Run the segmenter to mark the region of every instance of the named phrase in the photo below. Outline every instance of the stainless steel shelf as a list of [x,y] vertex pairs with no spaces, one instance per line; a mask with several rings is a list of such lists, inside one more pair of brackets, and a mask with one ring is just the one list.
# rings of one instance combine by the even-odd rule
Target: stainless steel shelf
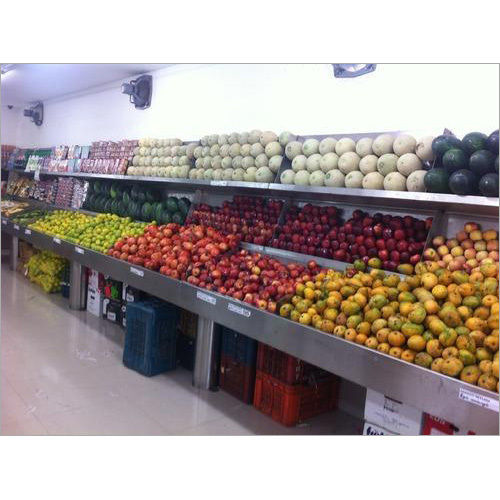
[[[498,394],[477,387],[400,360],[339,338],[293,322],[224,296],[195,287],[185,282],[174,280],[160,274],[72,244],[20,226],[16,228],[12,222],[2,219],[1,229],[40,248],[50,250],[83,265],[104,273],[153,295],[189,310],[203,317],[238,331],[257,340],[268,344],[356,383],[383,393],[388,396],[481,434],[499,434],[498,404]],[[480,403],[496,405],[496,410],[483,407]]]

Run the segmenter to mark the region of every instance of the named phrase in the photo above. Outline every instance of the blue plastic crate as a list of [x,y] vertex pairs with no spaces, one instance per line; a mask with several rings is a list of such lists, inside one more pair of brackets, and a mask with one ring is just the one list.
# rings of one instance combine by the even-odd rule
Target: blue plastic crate
[[222,353],[233,359],[234,361],[242,363],[247,366],[252,366],[256,364],[257,350],[257,341],[240,333],[225,327],[222,328]]
[[151,376],[176,368],[176,359],[177,323],[180,309],[170,304],[157,300],[149,300],[144,302],[128,303],[126,313],[126,334],[123,361],[124,365],[147,376]]

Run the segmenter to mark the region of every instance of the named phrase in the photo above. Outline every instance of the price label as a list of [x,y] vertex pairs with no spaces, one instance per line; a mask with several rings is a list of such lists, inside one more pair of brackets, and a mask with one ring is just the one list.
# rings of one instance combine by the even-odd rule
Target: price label
[[472,404],[494,411],[498,413],[499,411],[499,401],[498,399],[478,394],[468,389],[460,388],[459,398]]
[[126,301],[129,302],[134,302],[134,295],[127,293],[126,294]]
[[221,180],[212,180],[210,183],[211,186],[227,186],[227,181]]
[[26,235],[30,235],[31,234],[31,230],[29,229],[25,229],[25,233]]
[[112,321],[116,321],[116,313],[112,312],[108,312],[107,315],[107,319],[111,320]]
[[3,225],[6,225],[7,223],[7,221],[3,219],[2,222]]
[[85,250],[79,247],[75,247],[74,251],[75,249],[75,253],[76,252],[83,255],[85,252],[83,251]]
[[61,244],[61,240],[59,238],[55,237],[53,238],[53,242],[57,244]]
[[15,230],[19,230],[19,225],[15,224],[13,225],[15,226],[13,226]]
[[133,267],[130,267],[130,272],[137,275],[137,276],[142,277],[144,276],[144,271],[141,270]]
[[34,171],[34,179],[35,181],[39,181],[40,179],[40,170],[38,169]]
[[249,310],[234,304],[230,302],[229,304],[228,302],[228,310],[235,313],[248,318],[251,316],[251,311]]
[[216,298],[208,294],[204,293],[200,291],[197,291],[196,295],[198,299],[208,303],[212,305],[216,305]]

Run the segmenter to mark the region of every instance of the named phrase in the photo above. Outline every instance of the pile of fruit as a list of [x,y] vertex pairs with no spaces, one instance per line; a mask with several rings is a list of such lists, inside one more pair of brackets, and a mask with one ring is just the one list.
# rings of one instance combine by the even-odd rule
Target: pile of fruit
[[139,145],[135,149],[132,164],[127,170],[127,175],[138,176],[156,177],[179,178],[187,179],[193,164],[193,152],[198,143],[192,143],[188,145],[183,145],[181,139],[156,139],[147,138],[139,140]]
[[12,217],[12,222],[25,226],[30,224],[47,215],[48,211],[44,210],[37,209],[35,210],[27,210],[20,213],[14,217]]
[[175,279],[186,279],[190,268],[193,264],[206,262],[230,250],[235,250],[239,242],[239,237],[235,235],[222,235],[213,228],[193,225],[182,227],[174,222],[166,225],[158,226],[154,224],[148,226],[138,234],[117,240],[114,244],[108,247],[107,254],[116,258],[150,269],[159,271],[164,274]]
[[432,149],[436,157],[436,161],[433,168],[424,176],[424,183],[428,192],[445,193],[453,193],[459,195],[482,195],[490,197],[499,197],[498,175],[499,171],[499,131],[495,130],[489,137],[482,133],[474,132],[465,135],[461,141],[453,135],[442,135],[435,138],[432,143]]
[[373,270],[367,273],[351,268],[342,273],[331,270],[324,270],[308,281],[298,277],[294,295],[289,302],[280,306],[280,315],[305,325],[311,325],[318,329],[401,359],[494,391],[498,391],[499,306],[498,297],[498,277],[483,275],[474,279],[465,272],[440,268],[437,262],[417,263],[416,270],[417,274],[401,280],[397,275],[385,275],[381,270]]
[[389,134],[382,134],[374,139],[367,137],[362,138],[356,142],[348,136],[337,140],[329,136],[320,141],[316,139],[308,139],[303,142],[291,141],[286,145],[285,154],[292,162],[292,168],[282,172],[280,178],[281,184],[286,184],[373,189],[404,191],[425,191],[424,178],[428,164],[435,158],[431,145],[434,137],[425,137],[418,141],[410,135],[402,134],[396,137]]
[[160,189],[135,185],[131,187],[111,182],[95,181],[89,185],[89,191],[83,207],[88,210],[104,213],[110,213],[125,217],[148,222],[155,221],[160,224],[165,224],[172,222],[179,224],[183,224],[188,213],[191,203],[189,199],[185,197],[180,198],[169,196],[163,198]]
[[28,203],[9,200],[4,200],[4,198],[1,202],[1,214],[6,217],[9,217],[24,210],[28,207]]
[[262,197],[234,196],[233,201],[225,201],[221,207],[212,207],[206,204],[197,205],[192,212],[187,223],[192,224],[200,224],[207,227],[211,226],[225,234],[232,233],[241,235],[242,241],[259,245],[267,245],[271,239],[277,226],[279,216],[284,203],[280,200],[269,199]]
[[33,223],[29,225],[29,227],[40,232],[66,240],[78,245],[100,252],[104,252],[120,238],[127,236],[131,236],[138,235],[142,233],[146,224],[141,222],[134,222],[129,218],[123,218],[110,214],[100,214],[94,217],[77,212],[58,210],[50,213]]
[[448,269],[452,271],[460,270],[464,270],[474,278],[479,272],[486,276],[494,276],[498,274],[499,248],[498,232],[494,230],[481,231],[480,225],[473,222],[469,222],[464,225],[464,230],[458,232],[454,238],[448,239],[440,235],[433,238],[432,243],[432,247],[427,248],[424,252],[424,260],[437,262],[440,267]]
[[42,287],[45,292],[50,293],[60,291],[61,287],[61,279],[66,263],[65,259],[49,251],[42,251],[33,255],[26,264],[27,274],[30,280]]
[[274,132],[268,131],[253,130],[248,132],[204,136],[201,140],[201,145],[194,148],[195,168],[189,172],[189,179],[211,180],[242,181],[268,183],[273,182],[281,166],[284,149],[290,140],[294,140],[295,136],[288,132],[284,132],[278,137]]

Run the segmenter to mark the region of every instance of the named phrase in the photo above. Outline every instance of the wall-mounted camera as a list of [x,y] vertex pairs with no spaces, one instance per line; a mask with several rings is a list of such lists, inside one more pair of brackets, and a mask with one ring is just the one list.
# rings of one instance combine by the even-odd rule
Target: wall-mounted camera
[[29,117],[30,117],[32,122],[34,122],[36,126],[41,126],[43,122],[43,102],[39,102],[34,105],[28,109],[24,109],[24,116]]
[[123,83],[121,89],[123,93],[130,96],[130,102],[134,104],[136,109],[146,109],[151,105],[152,87],[152,75],[143,75],[127,83]]

